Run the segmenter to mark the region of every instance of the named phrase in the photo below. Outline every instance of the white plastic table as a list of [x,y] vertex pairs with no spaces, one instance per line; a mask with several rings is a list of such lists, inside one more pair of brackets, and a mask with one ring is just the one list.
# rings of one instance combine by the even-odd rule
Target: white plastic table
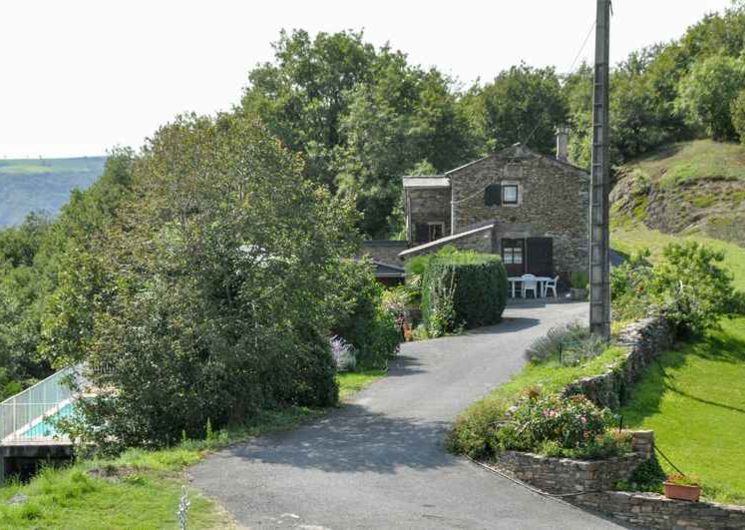
[[[549,277],[538,276],[534,278],[530,278],[531,281],[535,281],[539,284],[540,296],[542,298],[546,296],[546,283],[554,279]],[[511,297],[514,298],[516,297],[516,284],[524,281],[523,276],[516,276],[512,277],[507,277],[510,284],[511,293]]]

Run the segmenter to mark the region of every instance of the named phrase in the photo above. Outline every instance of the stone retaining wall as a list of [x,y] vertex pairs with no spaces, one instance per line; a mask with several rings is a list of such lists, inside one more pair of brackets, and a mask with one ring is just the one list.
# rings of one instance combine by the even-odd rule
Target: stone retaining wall
[[[704,502],[692,502],[672,500],[658,494],[611,491],[618,480],[628,480],[636,465],[653,456],[654,440],[652,431],[634,432],[632,440],[633,454],[603,461],[581,461],[543,457],[539,455],[507,451],[498,456],[495,464],[515,477],[544,491],[555,494],[580,493],[580,495],[565,497],[566,500],[580,507],[604,513],[624,522],[638,527],[663,530],[745,530],[745,507]],[[584,394],[598,406],[616,409],[623,403],[632,385],[637,382],[656,356],[672,347],[675,332],[663,317],[652,317],[636,322],[623,330],[617,343],[628,350],[624,358],[603,375],[581,379],[564,390],[563,395]]]
[[569,500],[574,504],[611,515],[616,518],[635,526],[663,530],[733,530],[745,528],[745,507],[702,502],[692,502],[672,500],[653,493],[637,493],[609,491],[578,496]]
[[519,479],[549,493],[558,494],[586,492],[598,492],[614,488],[617,481],[628,480],[635,468],[650,457],[653,445],[653,431],[639,431],[632,433],[632,447],[635,452],[623,456],[604,460],[590,461],[548,457],[536,454],[513,451],[505,451],[496,456],[493,464]]
[[625,400],[631,386],[639,380],[647,367],[656,356],[672,347],[674,336],[674,332],[670,324],[662,317],[651,317],[639,321],[627,327],[620,333],[618,345],[628,350],[625,357],[614,367],[604,374],[581,379],[564,389],[563,395],[583,394],[596,405],[613,409],[618,409]]

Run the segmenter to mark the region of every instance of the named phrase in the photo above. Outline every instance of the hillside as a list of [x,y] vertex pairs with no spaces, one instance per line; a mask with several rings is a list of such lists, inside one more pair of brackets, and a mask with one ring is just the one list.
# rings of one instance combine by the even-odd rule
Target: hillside
[[616,185],[611,195],[614,222],[639,221],[649,228],[672,234],[700,234],[745,246],[745,232],[740,228],[745,222],[745,147],[738,144],[714,142],[710,140],[698,140],[669,145],[645,157],[622,166],[618,172]]
[[0,227],[14,225],[22,222],[26,215],[33,211],[43,210],[55,215],[69,198],[70,191],[75,188],[86,189],[101,175],[106,157],[84,157],[82,158],[52,159],[28,159],[0,160]]

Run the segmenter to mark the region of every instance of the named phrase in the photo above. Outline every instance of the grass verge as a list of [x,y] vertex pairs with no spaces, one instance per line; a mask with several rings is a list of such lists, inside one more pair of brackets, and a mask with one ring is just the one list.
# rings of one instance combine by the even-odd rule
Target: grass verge
[[[301,407],[292,407],[280,410],[263,412],[247,424],[217,432],[211,440],[187,440],[176,447],[154,451],[130,449],[115,459],[101,459],[81,460],[66,468],[46,468],[26,485],[14,482],[0,488],[0,529],[44,529],[87,530],[94,528],[160,529],[178,528],[177,509],[184,484],[191,503],[188,520],[190,529],[235,528],[231,517],[212,501],[187,484],[184,475],[185,468],[198,462],[211,452],[251,437],[290,429],[325,414],[326,410]],[[385,375],[384,371],[338,374],[340,397],[343,400]],[[10,505],[11,498],[22,501]]]
[[386,371],[382,370],[372,370],[360,372],[348,372],[337,374],[337,380],[339,383],[339,392],[340,400],[344,401],[350,397],[386,375]]
[[[630,401],[622,410],[625,423],[634,428],[653,429],[660,449],[684,472],[697,475],[702,479],[704,495],[709,499],[729,503],[745,504],[745,445],[742,438],[745,433],[745,334],[745,316],[731,320],[722,320],[722,329],[696,342],[687,344],[678,351],[667,352],[660,357],[658,364],[650,367],[639,384],[635,386]],[[663,468],[670,473],[673,469],[662,459]]]

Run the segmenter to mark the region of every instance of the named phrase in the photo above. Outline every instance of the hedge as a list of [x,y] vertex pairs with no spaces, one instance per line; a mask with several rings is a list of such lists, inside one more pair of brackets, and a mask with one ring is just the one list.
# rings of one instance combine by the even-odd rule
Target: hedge
[[496,255],[471,252],[458,252],[445,255],[435,255],[429,261],[422,279],[422,304],[423,320],[430,334],[435,336],[454,331],[462,327],[468,329],[495,324],[500,321],[507,299],[507,274],[500,258]]

